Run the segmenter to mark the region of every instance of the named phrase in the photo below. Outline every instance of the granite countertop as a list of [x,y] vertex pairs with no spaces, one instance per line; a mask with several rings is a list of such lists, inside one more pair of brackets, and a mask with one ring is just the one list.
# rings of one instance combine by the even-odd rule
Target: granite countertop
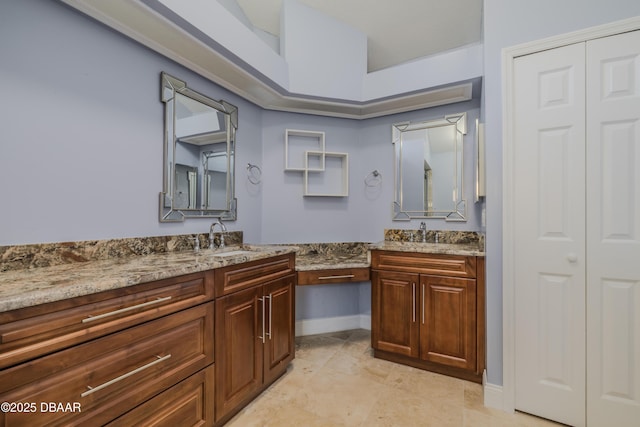
[[362,242],[342,242],[340,243],[298,243],[294,244],[298,250],[296,253],[296,270],[301,271],[322,270],[348,268],[368,268],[370,265],[369,244]]
[[368,252],[360,254],[330,253],[331,254],[315,254],[297,255],[296,260],[296,270],[300,271],[323,270],[330,269],[359,268],[369,268],[370,264],[370,257]]
[[381,250],[425,253],[470,256],[485,256],[483,245],[477,242],[465,243],[434,243],[386,241],[381,242],[369,245],[371,250]]
[[[265,258],[277,255],[296,252],[297,248],[293,246],[271,245],[243,245],[227,247],[223,250],[180,251],[85,262],[3,272],[0,276],[0,312],[41,304],[167,278]],[[243,249],[243,253],[227,256],[220,256],[220,254]]]
[[[380,250],[474,256],[484,256],[484,242],[461,239],[453,241],[449,235],[444,235],[446,240],[442,243],[425,243],[391,240],[387,240],[377,243],[350,242],[340,243],[313,243],[282,245],[265,245],[233,244],[222,250],[201,249],[198,253],[185,247],[189,236],[169,237],[170,242],[179,249],[142,255],[120,256],[112,258],[91,258],[72,245],[73,253],[66,245],[63,253],[81,261],[31,268],[26,268],[3,271],[0,275],[0,312],[7,311],[133,285],[270,257],[288,253],[296,253],[296,271],[302,271],[353,268],[369,268],[371,259],[370,250]],[[124,249],[122,242],[95,243],[91,241],[85,252],[99,248],[109,256],[115,248],[118,253]],[[48,261],[49,250],[41,246],[40,251],[33,259],[39,262]],[[32,259],[20,250],[6,253],[17,254],[16,259]],[[392,229],[391,237],[406,237]],[[233,255],[222,256],[223,253],[242,251]]]

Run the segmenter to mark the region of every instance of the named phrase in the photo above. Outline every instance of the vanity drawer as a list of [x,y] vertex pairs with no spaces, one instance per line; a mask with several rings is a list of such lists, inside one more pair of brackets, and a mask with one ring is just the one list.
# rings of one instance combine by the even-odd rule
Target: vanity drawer
[[188,427],[195,426],[212,426],[214,422],[214,405],[212,404],[214,397],[214,365],[211,366],[195,374],[148,401],[130,411],[107,425],[107,427],[154,426]]
[[147,283],[12,311],[0,314],[0,369],[9,366],[83,342],[208,301],[213,300],[213,271],[206,271]]
[[40,411],[40,406],[36,413],[0,413],[0,425],[22,426],[87,425],[102,425],[209,365],[213,362],[213,339],[214,303],[206,303],[96,340],[0,371],[0,401],[15,402],[36,402],[56,402],[74,405],[81,408],[81,412]]
[[286,254],[258,260],[220,268],[214,270],[215,295],[217,297],[225,295],[283,277],[287,275],[295,273],[295,254]]
[[367,266],[362,268],[327,269],[320,270],[298,271],[298,285],[313,285],[339,283],[370,281],[370,270]]
[[453,277],[476,278],[476,256],[448,255],[393,251],[377,251],[375,250],[371,252],[371,264],[373,269],[388,270]]

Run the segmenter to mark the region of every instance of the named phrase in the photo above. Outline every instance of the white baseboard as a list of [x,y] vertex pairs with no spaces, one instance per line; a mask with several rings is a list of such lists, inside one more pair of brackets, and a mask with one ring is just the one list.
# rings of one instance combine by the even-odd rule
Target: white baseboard
[[483,386],[484,406],[487,407],[502,410],[504,410],[503,390],[501,386],[493,384],[487,383],[487,374],[485,368],[483,375],[482,382]]
[[497,385],[493,384],[484,384],[483,392],[484,396],[484,406],[504,411],[503,394],[502,386]]
[[311,319],[296,321],[295,330],[295,336],[304,336],[335,332],[356,329],[371,329],[371,315],[353,315],[351,316],[344,316],[328,318]]

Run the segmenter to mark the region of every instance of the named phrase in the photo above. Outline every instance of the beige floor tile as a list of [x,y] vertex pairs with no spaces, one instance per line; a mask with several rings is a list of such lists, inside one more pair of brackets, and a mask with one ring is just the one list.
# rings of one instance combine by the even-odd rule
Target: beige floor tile
[[463,422],[463,409],[460,405],[456,405],[436,400],[431,400],[417,393],[387,386],[380,395],[374,407],[363,425],[375,427],[411,426],[438,427],[461,427]]
[[320,335],[322,336],[302,337],[296,341],[296,353],[295,357],[299,359],[308,361],[318,365],[324,365],[338,350],[344,346],[346,340],[328,336]]
[[462,408],[464,404],[464,399],[465,381],[447,376],[425,371],[402,365],[394,364],[392,371],[387,378],[386,384],[396,388],[418,394],[426,399],[443,401],[447,403],[457,405]]
[[340,351],[335,354],[328,360],[324,366],[338,372],[370,379],[380,383],[384,383],[391,372],[393,368],[393,363],[379,359],[375,359],[370,356],[364,357],[365,356],[354,355],[348,351],[345,345],[345,351]]
[[382,384],[364,376],[347,374],[333,370],[325,366],[314,378],[314,380],[297,395],[293,403],[306,410],[321,416],[349,426],[360,426],[366,418],[374,405],[380,392],[384,388]]
[[411,427],[550,427],[558,424],[523,413],[508,414],[502,411],[484,407],[482,385],[374,358],[370,346],[370,332],[363,329],[300,338],[296,339],[296,356],[287,373],[230,421],[227,426],[238,427]]

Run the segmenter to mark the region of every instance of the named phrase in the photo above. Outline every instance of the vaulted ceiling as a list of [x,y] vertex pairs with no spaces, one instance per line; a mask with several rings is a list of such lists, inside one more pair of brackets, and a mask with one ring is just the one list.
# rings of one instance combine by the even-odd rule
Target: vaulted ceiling
[[[481,41],[482,35],[482,0],[297,0],[301,3],[345,23],[367,35],[368,70],[373,71],[397,65],[409,61]],[[283,0],[236,0],[254,27],[276,36],[280,36],[280,16]]]
[[[61,0],[69,5],[265,109],[362,119],[469,100],[480,96],[482,72],[482,0],[188,0]],[[295,36],[280,34],[283,7],[297,18],[326,23],[328,31],[345,26],[367,40],[361,44],[367,64],[349,69],[350,59],[343,57],[335,62],[345,73],[332,73],[330,80],[312,70],[300,72],[300,65],[308,59],[317,60],[314,49],[302,49],[302,57],[285,57],[279,53],[279,38],[289,41],[304,39],[323,42],[323,27],[314,27],[314,33],[305,33],[305,20]],[[332,47],[340,51],[342,44],[357,46],[352,40],[338,39]],[[325,49],[323,67],[332,62]]]

